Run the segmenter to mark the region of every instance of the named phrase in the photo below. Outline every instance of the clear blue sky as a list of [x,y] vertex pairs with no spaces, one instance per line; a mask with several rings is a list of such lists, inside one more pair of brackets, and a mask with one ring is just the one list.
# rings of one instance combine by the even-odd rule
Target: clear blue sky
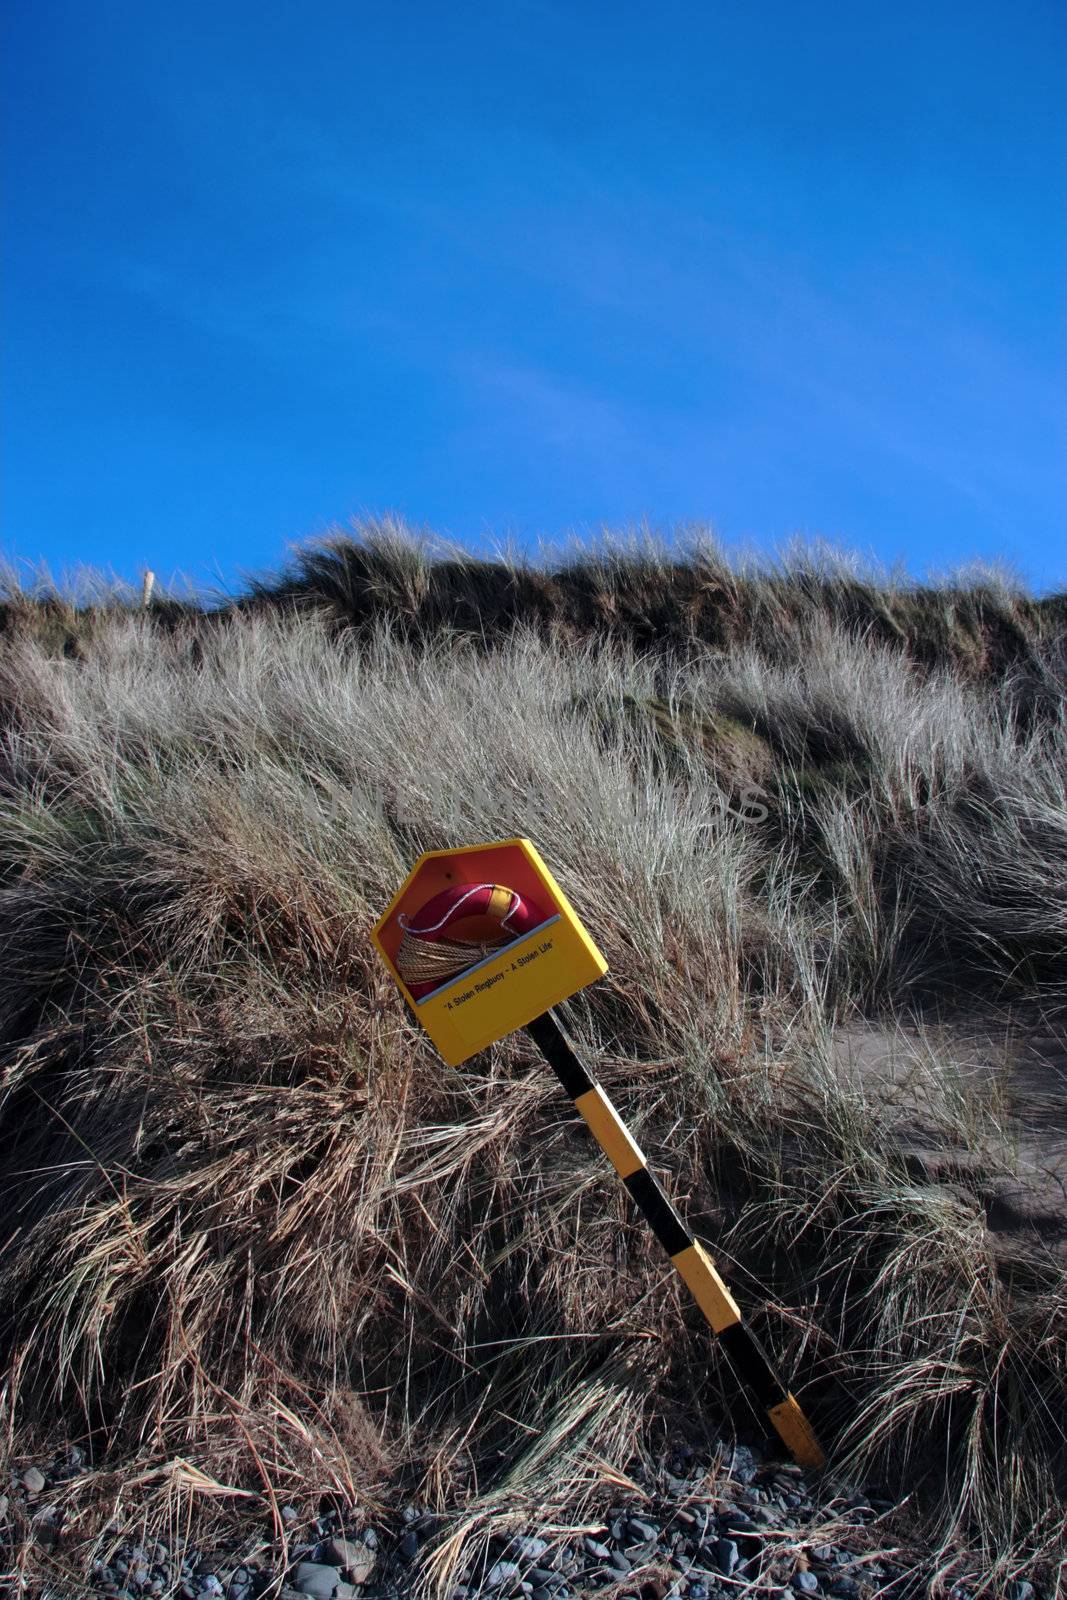
[[357,513],[394,510],[464,541],[595,531],[602,523],[711,521],[726,538],[771,543],[798,533],[840,541],[923,570],[977,557],[1008,559],[1038,586],[1067,584],[1067,219],[1067,10],[1060,0],[706,3],[382,4],[256,0],[6,0],[2,548],[20,557],[223,576],[277,566],[288,544]]

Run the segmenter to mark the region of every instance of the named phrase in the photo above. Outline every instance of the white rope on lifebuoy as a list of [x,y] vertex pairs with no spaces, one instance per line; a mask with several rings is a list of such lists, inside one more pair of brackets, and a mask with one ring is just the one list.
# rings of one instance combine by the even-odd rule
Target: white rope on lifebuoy
[[[412,919],[401,913],[398,917],[398,923],[403,930],[421,936],[433,934],[456,918],[462,907],[472,896],[485,890],[492,890],[499,886],[489,883],[481,883],[469,887],[456,902],[448,907],[442,917],[435,923],[429,926],[416,928],[412,926]],[[508,919],[513,913],[518,903],[518,898],[512,890],[512,902],[508,912],[501,922],[502,926],[506,925]]]
[[[467,885],[454,885],[437,892],[416,914],[398,914],[401,937],[395,961],[397,973],[417,998],[425,998],[425,992],[479,962],[544,920],[544,911],[507,885],[481,882]],[[468,939],[449,934],[452,925],[476,918],[487,919],[496,926],[487,934]]]

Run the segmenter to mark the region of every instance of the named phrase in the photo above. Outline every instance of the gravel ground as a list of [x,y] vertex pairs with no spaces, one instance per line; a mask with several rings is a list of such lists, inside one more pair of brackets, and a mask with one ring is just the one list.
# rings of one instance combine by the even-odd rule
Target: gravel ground
[[[638,1491],[606,1500],[596,1519],[564,1528],[532,1519],[524,1530],[484,1543],[446,1589],[447,1600],[575,1600],[596,1594],[604,1600],[735,1600],[746,1595],[792,1600],[824,1595],[836,1600],[911,1600],[929,1593],[935,1573],[930,1559],[903,1541],[900,1509],[876,1492],[858,1492],[825,1475],[813,1482],[799,1469],[737,1444],[710,1461],[682,1447],[653,1473],[635,1463],[630,1472]],[[419,1600],[433,1592],[425,1560],[453,1521],[410,1504],[371,1524],[357,1512],[333,1512],[305,1526],[292,1506],[282,1509],[290,1533],[287,1560],[256,1531],[241,1548],[172,1551],[166,1543],[136,1543],[117,1534],[107,1560],[95,1563],[89,1583],[77,1590],[50,1588],[46,1600],[74,1600],[74,1595],[124,1600],[252,1600],[269,1595],[284,1600]],[[34,1527],[34,1538],[59,1548],[63,1530],[49,1514],[49,1495],[85,1468],[76,1449],[42,1467],[30,1466],[12,1474],[9,1495],[0,1497],[5,1536],[17,1525]],[[963,1562],[949,1598],[965,1600],[984,1589],[1010,1600],[1051,1600],[1051,1593],[1020,1577],[989,1591],[982,1571]],[[6,1541],[2,1555],[7,1571],[15,1553]]]

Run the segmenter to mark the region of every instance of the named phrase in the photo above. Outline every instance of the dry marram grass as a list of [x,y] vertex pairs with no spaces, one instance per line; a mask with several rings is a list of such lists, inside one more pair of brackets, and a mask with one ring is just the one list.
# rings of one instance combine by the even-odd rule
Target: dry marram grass
[[[1003,588],[883,590],[815,564],[740,574],[709,553],[622,552],[556,571],[445,560],[383,531],[304,558],[302,579],[208,617],[165,600],[81,608],[11,595],[0,662],[0,795],[4,1405],[15,1458],[61,1431],[89,1441],[94,1470],[69,1488],[63,1561],[82,1561],[112,1514],[175,1530],[255,1504],[282,1540],[281,1504],[381,1499],[397,1481],[428,1504],[466,1508],[462,1538],[544,1505],[566,1515],[671,1422],[699,1371],[709,1427],[739,1403],[705,1331],[522,1035],[445,1074],[373,959],[367,928],[421,850],[520,834],[534,838],[610,961],[611,973],[569,1008],[580,1043],[787,1367],[839,1460],[909,1490],[948,1571],[961,1538],[1000,1576],[1057,1553],[1067,1461],[1063,1429],[1067,1301],[1054,1227],[1018,1246],[990,1229],[988,1187],[1019,1172],[1018,1134],[1004,1096],[964,1086],[929,1017],[947,1005],[1039,1002],[1058,1028],[1067,980],[1067,743],[1056,613]],[[902,1079],[844,1071],[833,1041],[858,1018],[907,1019],[918,1041]],[[979,1174],[972,1183],[936,1181],[913,1157],[919,1135]],[[694,626],[655,620],[684,588]]]

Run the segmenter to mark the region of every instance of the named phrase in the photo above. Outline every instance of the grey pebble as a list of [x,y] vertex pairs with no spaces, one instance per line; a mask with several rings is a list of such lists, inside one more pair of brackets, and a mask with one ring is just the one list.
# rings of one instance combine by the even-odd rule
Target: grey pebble
[[714,1541],[710,1548],[717,1568],[724,1576],[731,1576],[738,1565],[740,1560],[740,1553],[737,1545],[733,1540],[720,1537]]
[[418,1554],[419,1544],[417,1535],[409,1530],[402,1537],[399,1543],[399,1553],[402,1559],[408,1562],[413,1561]]
[[485,1586],[490,1589],[499,1589],[506,1584],[510,1584],[519,1576],[519,1565],[512,1561],[502,1560],[495,1563],[488,1571],[485,1581]]
[[292,1578],[294,1587],[315,1600],[333,1600],[334,1592],[341,1583],[341,1574],[337,1567],[306,1561],[298,1563]]
[[599,1561],[609,1561],[612,1553],[607,1546],[589,1535],[584,1535],[582,1541],[583,1547],[590,1556]]
[[1009,1587],[1007,1593],[1007,1600],[1033,1600],[1035,1593],[1034,1587],[1028,1580],[1016,1580]]
[[633,1540],[640,1542],[655,1542],[660,1532],[658,1526],[638,1519],[630,1518],[626,1524],[627,1531]]
[[814,1573],[805,1570],[795,1573],[791,1581],[794,1588],[806,1594],[817,1593],[820,1587],[818,1578]]
[[521,1559],[535,1563],[549,1548],[547,1541],[535,1536],[517,1535],[510,1542],[509,1551],[517,1554]]
[[728,1464],[730,1472],[744,1484],[752,1483],[758,1471],[758,1463],[751,1449],[742,1445],[737,1445],[732,1450]]
[[46,1479],[39,1469],[34,1466],[30,1466],[21,1473],[21,1483],[29,1494],[38,1494],[43,1491],[46,1486]]

